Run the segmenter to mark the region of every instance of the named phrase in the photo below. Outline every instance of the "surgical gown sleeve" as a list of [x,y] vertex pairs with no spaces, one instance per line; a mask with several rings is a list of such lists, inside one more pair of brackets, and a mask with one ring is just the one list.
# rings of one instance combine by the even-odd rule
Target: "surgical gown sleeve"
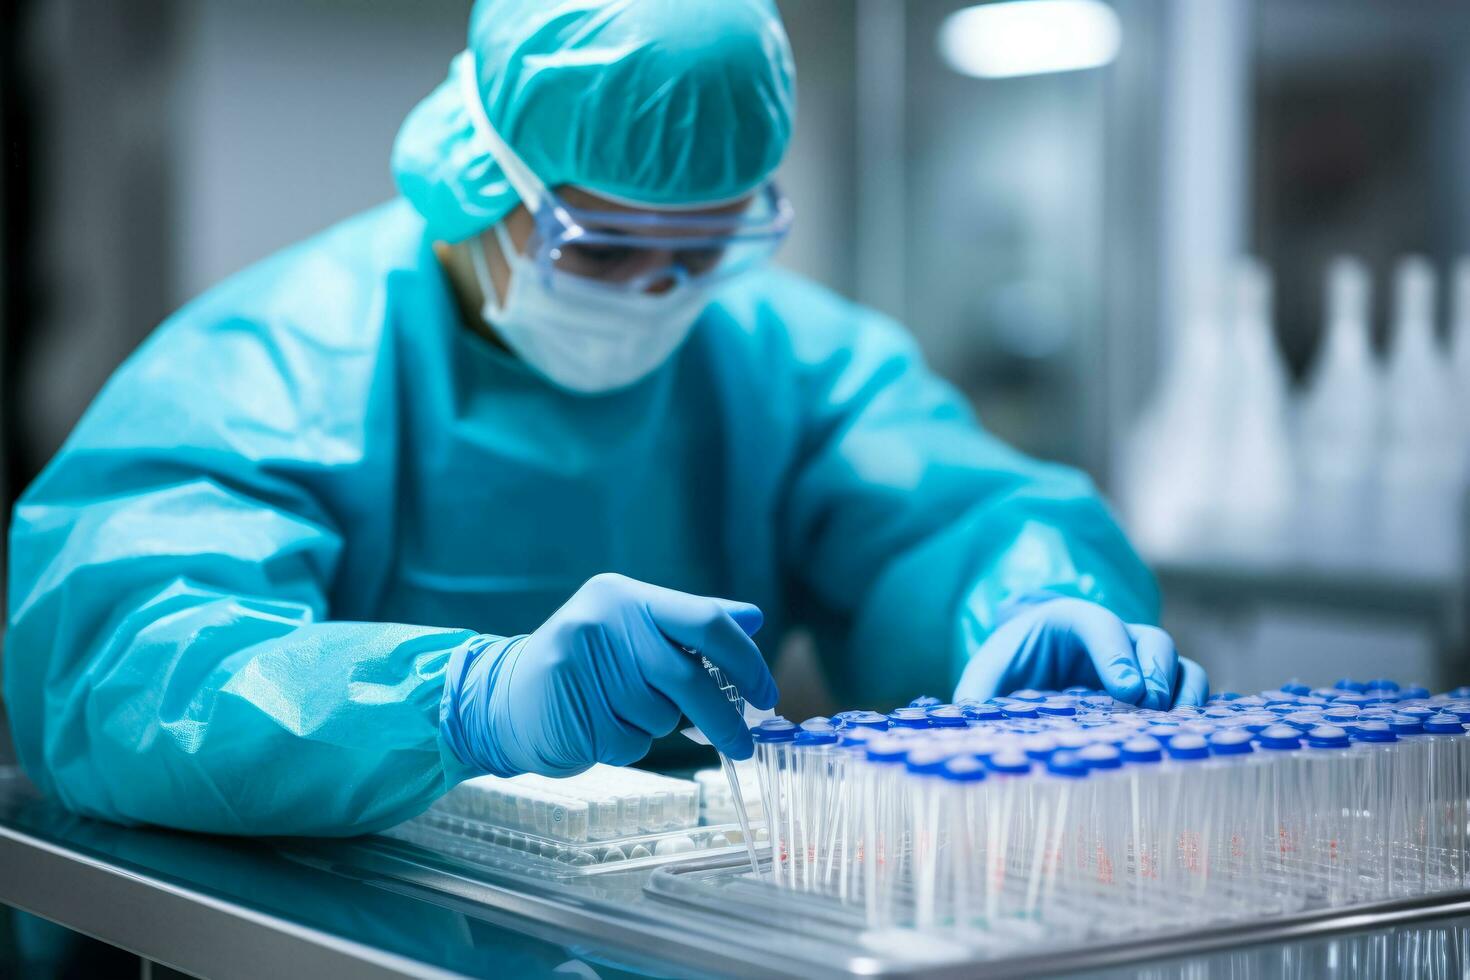
[[1007,600],[1041,592],[1085,598],[1103,604],[1129,623],[1157,620],[1156,584],[1121,532],[1090,480],[1076,470],[1031,460],[981,429],[961,395],[927,368],[911,337],[892,321],[792,277],[772,288],[764,315],[782,323],[789,348],[791,413],[801,419],[783,526],[789,574],[797,583],[836,692],[853,703],[892,705],[924,692],[948,697],[968,660],[993,629]]
[[[247,317],[230,311],[256,294],[291,307],[293,288],[257,275],[180,312],[114,376],[56,458],[16,506],[12,530],[5,691],[22,763],[38,784],[84,815],[231,834],[345,834],[380,828],[418,812],[462,774],[441,752],[437,729],[443,678],[452,650],[476,636],[471,631],[329,620],[328,595],[346,565],[381,567],[387,545],[367,539],[345,545],[337,520],[348,508],[380,505],[385,528],[393,522],[391,372],[379,357],[371,321],[355,304],[381,302],[369,289],[356,296],[328,269],[315,269],[309,287],[344,310],[340,331],[304,332],[284,312]],[[354,485],[356,505],[330,488]]]

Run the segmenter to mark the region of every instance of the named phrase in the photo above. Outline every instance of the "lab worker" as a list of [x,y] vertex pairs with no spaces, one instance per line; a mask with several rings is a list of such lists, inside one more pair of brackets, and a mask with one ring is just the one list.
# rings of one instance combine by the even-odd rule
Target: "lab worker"
[[778,700],[767,660],[793,627],[811,631],[837,693],[849,703],[887,706],[926,691],[981,698],[1019,688],[1087,684],[1156,709],[1205,699],[1205,677],[1156,626],[1156,587],[1083,474],[1026,458],[986,433],[898,324],[768,264],[794,217],[773,178],[795,125],[794,65],[780,19],[767,0],[479,0],[471,14],[467,47],[403,125],[391,157],[400,196],[230,278],[172,315],[112,377],[63,447],[16,506],[11,537],[4,689],[20,759],[38,785],[81,814],[231,834],[352,834],[395,824],[473,774],[572,774],[596,762],[632,764],[686,716],[732,756],[749,755],[749,734],[700,666],[701,655],[721,667],[758,708]]

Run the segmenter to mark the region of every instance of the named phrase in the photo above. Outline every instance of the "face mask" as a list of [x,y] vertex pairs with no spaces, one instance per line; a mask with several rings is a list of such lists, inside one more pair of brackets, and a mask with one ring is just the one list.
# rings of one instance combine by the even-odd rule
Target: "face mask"
[[480,236],[470,239],[472,264],[485,300],[480,313],[515,354],[554,384],[572,393],[587,395],[606,393],[626,387],[648,376],[669,359],[688,334],[709,300],[706,288],[684,281],[659,294],[613,288],[556,270],[544,271],[515,248],[501,223],[494,230],[511,272],[505,303],[498,304]]

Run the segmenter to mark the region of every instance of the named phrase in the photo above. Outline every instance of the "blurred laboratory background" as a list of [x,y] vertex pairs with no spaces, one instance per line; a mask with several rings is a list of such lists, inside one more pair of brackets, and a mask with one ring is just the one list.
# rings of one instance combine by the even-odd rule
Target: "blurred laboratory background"
[[[781,3],[797,58],[800,100],[797,139],[781,175],[799,218],[781,261],[904,320],[938,370],[967,392],[987,427],[1029,452],[1085,467],[1107,491],[1164,585],[1165,623],[1221,689],[1260,690],[1294,673],[1315,682],[1385,673],[1437,689],[1467,680],[1466,462],[1470,459],[1470,123],[1470,4],[1445,0],[788,0]],[[0,5],[0,229],[0,433],[7,506],[53,452],[113,368],[176,306],[250,262],[392,195],[388,152],[403,115],[438,82],[464,38],[467,0],[129,0],[8,0]]]

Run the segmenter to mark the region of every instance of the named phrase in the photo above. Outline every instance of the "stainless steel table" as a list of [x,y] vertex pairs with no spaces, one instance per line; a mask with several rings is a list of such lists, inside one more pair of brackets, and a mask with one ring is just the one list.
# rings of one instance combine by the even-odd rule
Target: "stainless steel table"
[[[588,878],[586,889],[512,884],[385,840],[243,840],[118,827],[76,817],[36,795],[14,770],[0,769],[0,901],[176,969],[204,977],[566,976],[889,975],[958,977],[975,973],[976,964],[895,965],[854,950],[823,950],[816,936],[806,951],[774,950],[759,942],[732,942],[730,923],[714,909],[658,907],[648,876]],[[1058,954],[1043,949],[1021,961],[985,964],[986,976],[1147,971],[1154,978],[1273,975],[1470,977],[1470,894],[1341,914],[1307,916],[1150,942]]]

